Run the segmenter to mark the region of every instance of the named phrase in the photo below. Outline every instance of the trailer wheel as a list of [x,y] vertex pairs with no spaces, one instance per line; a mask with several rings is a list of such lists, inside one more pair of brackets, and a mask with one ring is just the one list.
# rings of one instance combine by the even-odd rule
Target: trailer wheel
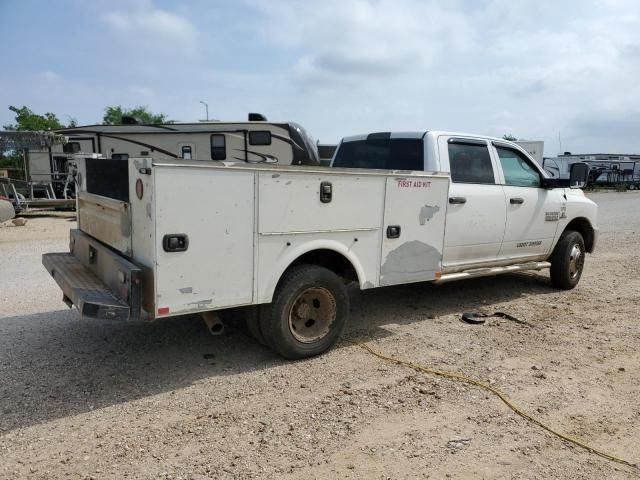
[[556,288],[566,290],[573,289],[578,283],[581,277],[584,266],[586,251],[583,238],[580,233],[573,231],[565,231],[561,236],[550,258],[551,263],[550,276],[552,285]]
[[339,337],[344,329],[349,312],[349,299],[346,288],[341,278],[330,270],[316,265],[299,265],[286,272],[275,292],[273,302],[265,308],[264,314],[260,320],[261,330],[267,345],[284,357],[290,359],[299,359],[321,354],[330,348]]

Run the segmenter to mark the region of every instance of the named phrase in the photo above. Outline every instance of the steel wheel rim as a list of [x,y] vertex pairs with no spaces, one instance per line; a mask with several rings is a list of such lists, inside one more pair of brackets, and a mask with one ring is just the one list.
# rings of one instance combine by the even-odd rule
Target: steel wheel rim
[[289,313],[289,328],[291,333],[295,339],[303,343],[313,343],[325,337],[329,332],[336,317],[336,305],[335,298],[329,290],[319,287],[311,287],[300,292],[292,304]]
[[580,273],[582,269],[584,262],[584,255],[581,248],[578,244],[574,244],[571,249],[569,257],[569,273],[572,280],[576,278]]

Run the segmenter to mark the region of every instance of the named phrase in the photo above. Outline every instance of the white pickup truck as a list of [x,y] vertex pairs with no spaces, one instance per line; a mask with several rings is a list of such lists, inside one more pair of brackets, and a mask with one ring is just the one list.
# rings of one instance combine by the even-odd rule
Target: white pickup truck
[[580,280],[586,252],[593,252],[597,236],[596,205],[579,190],[588,177],[585,164],[576,164],[566,188],[548,176],[519,146],[501,139],[439,132],[381,133],[343,139],[334,156],[332,168],[225,163],[210,161],[157,161],[150,158],[114,160],[88,158],[78,161],[78,229],[71,232],[70,253],[43,254],[43,263],[61,288],[67,305],[75,304],[83,316],[104,319],[137,320],[201,313],[212,329],[221,329],[214,311],[243,306],[247,324],[254,337],[287,358],[302,358],[324,352],[338,339],[350,314],[346,283],[357,282],[361,289],[427,281],[440,282],[524,270],[551,268],[551,281],[557,288],[573,288]]

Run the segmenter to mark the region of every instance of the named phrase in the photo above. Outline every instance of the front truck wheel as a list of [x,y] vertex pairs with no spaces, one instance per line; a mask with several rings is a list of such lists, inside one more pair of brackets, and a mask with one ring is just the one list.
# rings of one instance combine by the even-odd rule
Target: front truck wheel
[[333,345],[343,332],[349,312],[349,298],[343,280],[330,270],[316,265],[299,265],[286,272],[276,290],[272,304],[265,305],[264,314],[260,317],[261,331],[268,346],[287,359],[297,359],[309,357],[323,353]]
[[550,273],[551,283],[555,288],[567,290],[572,289],[577,285],[581,277],[584,266],[586,251],[583,237],[580,233],[573,231],[565,231],[561,236],[550,258],[551,264]]

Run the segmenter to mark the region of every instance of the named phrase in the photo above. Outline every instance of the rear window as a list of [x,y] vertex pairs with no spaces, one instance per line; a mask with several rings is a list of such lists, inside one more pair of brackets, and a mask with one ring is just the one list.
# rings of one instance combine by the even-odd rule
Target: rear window
[[375,139],[347,142],[342,143],[339,147],[333,165],[335,167],[382,169],[415,170],[424,170],[423,149],[422,139],[385,138],[387,139]]

